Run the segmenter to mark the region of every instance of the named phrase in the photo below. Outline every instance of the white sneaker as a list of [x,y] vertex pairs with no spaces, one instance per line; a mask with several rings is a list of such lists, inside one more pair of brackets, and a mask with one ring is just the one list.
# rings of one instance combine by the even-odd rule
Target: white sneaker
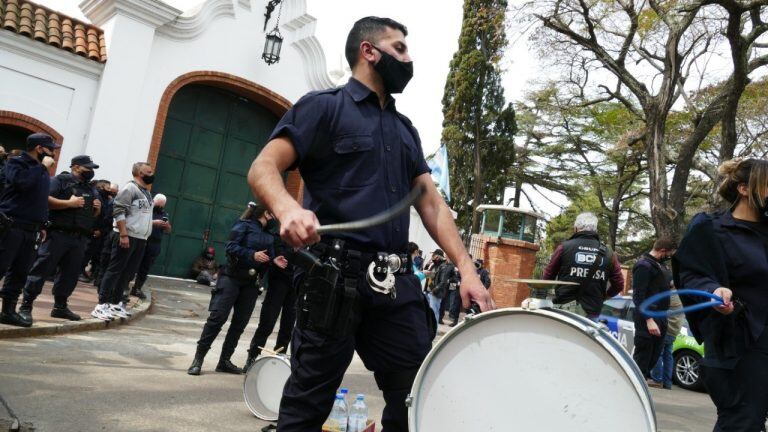
[[125,302],[120,302],[119,305],[122,309],[122,310],[128,317],[132,316],[132,311],[128,308],[126,306],[124,303]]
[[113,319],[112,315],[109,311],[109,304],[97,304],[91,314],[93,317],[104,321],[109,321]]
[[128,315],[121,305],[122,304],[110,304],[108,305],[109,311],[114,317],[124,318],[127,319]]

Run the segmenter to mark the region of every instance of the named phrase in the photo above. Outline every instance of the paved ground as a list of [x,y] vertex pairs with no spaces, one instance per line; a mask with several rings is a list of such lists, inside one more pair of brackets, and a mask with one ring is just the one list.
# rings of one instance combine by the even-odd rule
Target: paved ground
[[[194,352],[195,343],[207,314],[208,288],[190,283],[153,279],[151,283],[156,293],[152,312],[139,321],[112,329],[49,337],[0,340],[0,396],[21,421],[33,424],[37,431],[256,431],[266,424],[252,416],[243,402],[242,389],[243,377],[213,372],[223,336],[218,339],[206,361],[203,376],[191,377],[185,374]],[[707,395],[676,389],[672,391],[653,390],[660,429],[667,432],[676,431],[704,432],[712,430],[714,411]],[[354,392],[366,393],[371,414],[378,419],[383,405],[372,376],[356,358],[343,381]],[[260,301],[234,358],[235,363],[242,365],[245,359],[245,346],[254,332]],[[6,414],[0,402],[0,420]]]

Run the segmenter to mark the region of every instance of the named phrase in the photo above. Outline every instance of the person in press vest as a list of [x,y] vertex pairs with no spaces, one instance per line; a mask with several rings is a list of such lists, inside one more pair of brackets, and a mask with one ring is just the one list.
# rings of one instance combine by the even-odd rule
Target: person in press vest
[[579,286],[561,286],[557,288],[554,303],[559,307],[586,317],[592,320],[597,320],[604,300],[621,292],[624,287],[624,281],[620,265],[616,256],[601,240],[597,231],[598,219],[594,214],[588,212],[577,215],[574,225],[574,234],[555,249],[549,264],[545,268],[542,278],[548,280],[559,280],[579,283]]

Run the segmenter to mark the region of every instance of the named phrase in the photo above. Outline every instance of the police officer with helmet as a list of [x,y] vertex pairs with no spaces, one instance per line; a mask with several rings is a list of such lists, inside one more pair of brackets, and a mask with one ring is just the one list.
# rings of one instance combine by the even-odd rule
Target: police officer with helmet
[[91,182],[98,167],[88,155],[80,155],[71,160],[71,173],[62,173],[51,179],[48,203],[50,209],[48,237],[39,249],[37,259],[30,270],[24,289],[24,297],[19,310],[20,315],[30,321],[34,302],[41,292],[46,278],[61,269],[53,284],[54,305],[50,316],[74,321],[81,320],[80,316],[71,311],[67,306],[68,299],[76,287],[88,241],[101,208],[100,196]]
[[3,302],[0,323],[17,326],[28,327],[32,325],[31,320],[16,313],[16,305],[29,269],[35,258],[35,243],[45,236],[44,227],[48,219],[48,198],[50,186],[50,176],[48,171],[54,164],[54,150],[60,147],[51,136],[41,133],[36,133],[27,137],[26,144],[27,151],[8,160],[5,169],[5,187],[0,198],[0,275],[4,276],[3,286],[0,293]]
[[[318,225],[347,222],[377,215],[400,203],[414,188],[423,192],[414,205],[431,236],[466,275],[460,289],[465,308],[474,300],[483,311],[495,308],[491,297],[478,278],[470,258],[463,245],[450,212],[430,176],[417,132],[409,120],[397,111],[392,94],[401,93],[412,76],[413,68],[405,38],[408,32],[402,24],[387,18],[367,17],[357,21],[348,35],[345,53],[353,75],[345,86],[304,95],[282,118],[249,172],[249,183],[257,197],[269,207],[281,223],[281,237],[292,247],[312,246],[296,254],[295,261],[304,267],[293,279],[298,290],[297,321],[291,343],[291,374],[284,388],[277,427],[279,432],[319,430],[330,412],[336,391],[356,350],[374,376],[386,403],[382,417],[382,428],[388,432],[408,431],[405,399],[435,335],[434,315],[427,305],[407,251],[409,218],[407,211],[380,225],[352,232],[340,232],[320,238],[317,232]],[[281,173],[297,166],[305,183],[305,209],[287,192]],[[318,266],[306,266],[306,253],[317,259]]]
[[210,313],[201,334],[194,359],[188,371],[189,375],[200,375],[204,358],[232,310],[234,310],[230,326],[225,338],[216,371],[237,374],[242,374],[244,370],[234,365],[230,359],[236,348],[238,341],[250,318],[259,294],[259,282],[266,272],[271,262],[282,268],[287,267],[287,262],[283,256],[275,257],[273,244],[274,238],[265,229],[272,216],[263,205],[251,203],[239,220],[233,225],[228,242],[226,243],[227,263],[223,268],[212,293],[209,309]]

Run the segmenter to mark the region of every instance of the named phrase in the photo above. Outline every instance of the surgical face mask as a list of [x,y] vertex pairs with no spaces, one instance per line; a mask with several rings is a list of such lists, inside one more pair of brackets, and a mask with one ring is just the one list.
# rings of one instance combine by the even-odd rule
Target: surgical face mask
[[394,94],[401,93],[413,76],[413,62],[401,62],[391,55],[377,47],[372,46],[381,53],[381,58],[373,67],[381,77],[385,90],[389,94]]
[[141,177],[143,182],[148,185],[150,185],[154,182],[155,176],[154,174],[150,175],[144,175]]

